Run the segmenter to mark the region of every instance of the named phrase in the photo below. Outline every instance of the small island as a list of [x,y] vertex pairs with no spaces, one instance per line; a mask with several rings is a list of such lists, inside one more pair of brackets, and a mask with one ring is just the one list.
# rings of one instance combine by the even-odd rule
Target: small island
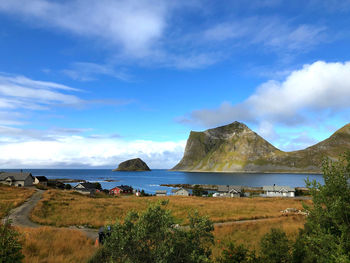
[[114,171],[151,171],[147,164],[142,160],[139,158],[134,158],[136,159],[131,159],[123,162],[119,164],[118,168],[113,170]]

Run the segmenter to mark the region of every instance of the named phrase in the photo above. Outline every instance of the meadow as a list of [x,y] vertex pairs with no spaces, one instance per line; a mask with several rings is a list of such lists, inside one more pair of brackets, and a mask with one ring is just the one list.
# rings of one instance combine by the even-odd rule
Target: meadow
[[232,242],[236,244],[242,244],[252,250],[259,251],[259,246],[261,238],[273,228],[279,228],[286,232],[288,239],[295,240],[298,234],[299,230],[303,228],[305,221],[305,217],[300,215],[294,215],[290,216],[287,216],[252,222],[237,223],[233,224],[216,226],[213,233],[215,238],[215,243],[212,251],[214,257],[218,257],[221,253],[223,248],[227,247],[228,243]]
[[[174,217],[178,218],[180,224],[187,224],[187,218],[188,214],[196,210],[202,215],[206,215],[214,222],[222,222],[247,219],[270,218],[281,217],[280,211],[290,207],[298,209],[302,209],[302,201],[294,199],[280,198],[227,198],[183,197],[176,196],[160,197],[137,197],[133,196],[123,197],[104,197],[94,198],[81,195],[72,191],[49,190],[44,193],[43,198],[34,209],[31,214],[31,220],[38,223],[57,227],[62,226],[78,226],[99,227],[117,220],[122,220],[130,210],[141,211],[147,208],[150,204],[155,202],[169,200],[169,202],[166,208],[171,210]],[[311,201],[303,201],[308,203]]]
[[25,257],[23,262],[34,263],[43,263],[47,262],[54,263],[65,263],[71,262],[78,263],[86,262],[93,254],[97,248],[94,245],[94,241],[86,237],[84,234],[77,230],[61,229],[51,227],[27,228],[17,227],[17,231],[21,234],[21,238],[23,243],[22,252]]
[[9,208],[14,208],[19,206],[27,200],[35,191],[34,189],[24,188],[15,187],[11,187],[6,185],[0,184],[0,218],[4,217]]

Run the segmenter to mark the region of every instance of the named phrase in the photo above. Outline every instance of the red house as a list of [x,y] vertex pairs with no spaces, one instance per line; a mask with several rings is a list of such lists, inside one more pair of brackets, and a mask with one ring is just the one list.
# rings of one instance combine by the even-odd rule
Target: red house
[[121,186],[117,186],[109,190],[109,192],[111,195],[128,194],[132,194],[133,192],[133,188],[129,186],[123,185],[119,185]]

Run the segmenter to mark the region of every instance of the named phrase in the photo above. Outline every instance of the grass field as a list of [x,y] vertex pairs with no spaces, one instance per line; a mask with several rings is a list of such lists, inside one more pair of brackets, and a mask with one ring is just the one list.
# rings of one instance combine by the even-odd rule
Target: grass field
[[276,218],[260,221],[226,225],[216,226],[214,232],[215,240],[215,244],[213,247],[213,256],[216,257],[220,255],[223,248],[225,248],[229,242],[233,242],[236,244],[242,244],[248,247],[252,250],[256,250],[258,252],[259,248],[259,244],[262,236],[269,232],[271,228],[279,228],[284,230],[289,238],[293,240],[297,237],[298,233],[298,229],[303,228],[305,221],[305,217],[298,215]]
[[22,234],[23,240],[23,247],[22,252],[25,257],[24,262],[33,263],[45,263],[43,262],[58,263],[73,262],[75,263],[86,262],[93,254],[97,250],[94,246],[94,242],[86,237],[86,236],[77,230],[61,229],[50,227],[42,227],[38,228],[16,228]]
[[0,218],[4,217],[6,212],[9,207],[13,208],[19,206],[35,192],[35,190],[26,188],[13,187],[1,184],[0,185]]
[[83,225],[93,227],[98,227],[114,221],[117,219],[122,220],[129,211],[134,210],[139,211],[143,210],[151,203],[161,200],[169,200],[168,209],[172,210],[173,215],[181,220],[183,224],[187,223],[186,219],[189,212],[198,210],[200,214],[209,216],[215,222],[221,222],[235,220],[276,217],[282,216],[280,211],[289,207],[302,209],[302,203],[300,200],[281,198],[214,198],[192,197],[177,197],[173,196],[165,197],[144,197],[142,198],[133,196],[127,197],[117,197],[93,198],[75,193],[71,191],[50,190],[45,192],[43,198],[31,213],[31,219],[36,222],[43,224],[55,226]]
[[[22,252],[25,256],[24,262],[36,263],[53,262],[51,263],[66,262],[86,262],[95,252],[97,248],[94,246],[94,242],[86,237],[85,235],[77,230],[73,230],[50,227],[42,227],[38,228],[16,228],[23,236],[23,248]],[[235,224],[216,226],[214,232],[215,242],[212,248],[213,254],[213,259],[219,257],[222,250],[231,240],[236,244],[243,244],[252,249],[258,250],[261,237],[273,227],[282,228],[287,234],[289,238],[294,239],[297,235],[298,229],[303,227],[305,218],[301,216],[290,216],[286,217],[274,218],[262,221],[250,222]]]

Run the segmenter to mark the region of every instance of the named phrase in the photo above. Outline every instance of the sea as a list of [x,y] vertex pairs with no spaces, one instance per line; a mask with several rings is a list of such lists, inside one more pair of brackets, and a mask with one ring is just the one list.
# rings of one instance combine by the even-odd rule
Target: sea
[[[167,190],[169,194],[173,188],[161,186],[161,184],[205,184],[228,185],[236,185],[252,187],[257,187],[276,184],[276,185],[296,187],[305,187],[305,179],[315,180],[323,185],[323,179],[322,175],[316,174],[281,174],[275,173],[271,174],[265,173],[261,174],[257,173],[214,173],[210,172],[202,173],[172,171],[160,169],[155,169],[151,171],[137,172],[114,172],[109,169],[31,169],[22,171],[27,172],[31,172],[33,176],[45,176],[49,179],[70,179],[85,180],[91,182],[99,182],[104,189],[110,189],[119,185],[129,185],[136,189],[143,190],[148,193],[154,194],[156,190]],[[72,187],[78,183],[71,183]],[[6,171],[19,171],[11,169]]]

